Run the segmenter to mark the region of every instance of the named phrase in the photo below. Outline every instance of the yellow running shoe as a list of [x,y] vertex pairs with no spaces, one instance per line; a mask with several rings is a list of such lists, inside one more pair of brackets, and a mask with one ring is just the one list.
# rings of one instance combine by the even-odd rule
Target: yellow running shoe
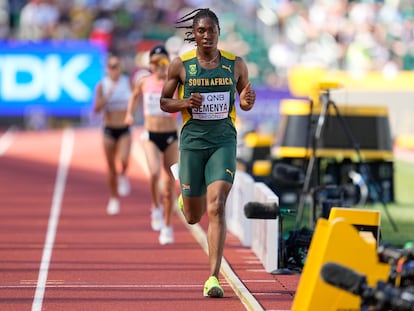
[[224,292],[222,288],[219,284],[219,283],[218,279],[214,276],[210,276],[208,280],[205,282],[204,287],[204,291],[203,293],[205,297],[217,298],[221,298],[224,296]]
[[178,196],[177,203],[178,208],[182,213],[183,211],[184,206],[182,194],[180,192],[179,198]]

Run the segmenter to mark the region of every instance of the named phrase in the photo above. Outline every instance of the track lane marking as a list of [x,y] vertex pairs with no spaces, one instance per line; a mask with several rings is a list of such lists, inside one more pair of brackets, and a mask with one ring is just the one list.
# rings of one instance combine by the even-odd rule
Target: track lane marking
[[[164,284],[156,283],[143,283],[139,284],[133,283],[126,284],[120,283],[121,284],[109,283],[79,283],[75,282],[55,281],[47,281],[47,287],[50,288],[132,288],[172,288],[200,288],[200,283],[185,283],[187,284],[179,283]],[[23,280],[16,284],[6,284],[0,285],[0,289],[15,288],[35,288],[37,280]],[[223,285],[224,288],[230,288],[230,285],[224,284]]]
[[47,283],[48,272],[54,244],[61,208],[62,199],[64,194],[66,180],[74,146],[74,133],[73,129],[68,128],[63,131],[60,155],[56,179],[50,215],[48,221],[48,225],[45,242],[43,247],[43,251],[35,293],[32,305],[32,311],[41,311],[43,302],[44,294]]
[[[230,286],[245,306],[247,310],[252,311],[264,311],[262,306],[248,289],[239,278],[233,270],[230,265],[227,261],[223,255],[222,259],[221,272]],[[198,224],[192,225],[187,224],[185,220],[184,216],[180,211],[176,211],[179,217],[190,231],[198,242],[206,254],[208,254],[208,248],[207,237],[205,232],[202,227]]]
[[1,156],[6,153],[9,148],[11,145],[14,139],[14,133],[16,132],[16,128],[13,126],[12,126],[7,129],[7,130],[0,138],[0,156]]

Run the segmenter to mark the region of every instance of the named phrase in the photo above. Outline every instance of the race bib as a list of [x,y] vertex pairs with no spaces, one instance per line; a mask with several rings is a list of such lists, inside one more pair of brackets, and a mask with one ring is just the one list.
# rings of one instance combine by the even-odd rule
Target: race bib
[[193,108],[192,113],[193,119],[202,120],[218,120],[227,118],[229,113],[230,101],[230,92],[213,92],[211,93],[205,93],[201,94],[202,96],[202,105],[198,108]]
[[144,107],[145,114],[148,115],[159,116],[168,115],[168,113],[161,110],[160,105],[160,100],[161,94],[159,93],[145,93],[143,97]]

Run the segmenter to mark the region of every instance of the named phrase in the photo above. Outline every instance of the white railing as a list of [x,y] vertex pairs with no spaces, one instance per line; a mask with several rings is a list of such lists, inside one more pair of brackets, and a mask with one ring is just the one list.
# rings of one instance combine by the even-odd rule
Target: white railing
[[236,171],[235,180],[227,202],[226,213],[227,224],[228,230],[238,238],[243,246],[250,247],[262,263],[266,271],[270,273],[278,268],[278,247],[279,242],[278,219],[247,219],[244,214],[244,205],[248,202],[279,203],[279,199],[275,193],[265,184],[261,182],[255,182],[253,178],[248,174],[242,171]]

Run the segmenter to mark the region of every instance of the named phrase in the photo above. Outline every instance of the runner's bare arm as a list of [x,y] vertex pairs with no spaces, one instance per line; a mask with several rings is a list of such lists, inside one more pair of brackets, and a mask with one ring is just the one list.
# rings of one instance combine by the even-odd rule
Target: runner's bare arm
[[182,99],[175,99],[173,98],[177,88],[185,79],[185,71],[182,62],[180,58],[175,58],[170,64],[168,71],[167,81],[165,83],[161,95],[160,106],[163,111],[172,113],[180,111],[187,108],[191,108],[200,107],[202,99],[200,94],[191,94],[190,98]]
[[138,101],[142,93],[142,86],[146,77],[143,77],[138,81],[133,89],[133,91],[128,101],[128,106],[127,111],[125,117],[125,124],[129,125],[133,125],[134,121],[134,112],[136,111],[137,107]]
[[99,113],[105,105],[107,101],[103,94],[103,90],[102,83],[99,83],[96,88],[95,93],[94,107],[94,111],[95,113]]
[[254,104],[256,99],[256,95],[255,91],[251,89],[251,83],[248,76],[248,70],[246,65],[242,58],[238,57],[236,59],[235,70],[237,83],[236,87],[239,94],[240,100],[240,106],[242,110],[246,111],[251,110]]

